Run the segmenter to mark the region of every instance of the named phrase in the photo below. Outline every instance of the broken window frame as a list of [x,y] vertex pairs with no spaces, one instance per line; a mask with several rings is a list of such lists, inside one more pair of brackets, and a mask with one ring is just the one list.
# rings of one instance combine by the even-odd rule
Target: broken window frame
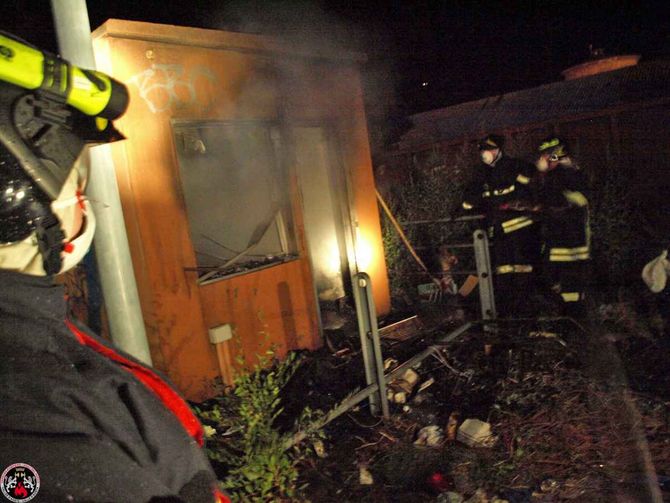
[[[204,284],[254,272],[288,262],[299,258],[296,232],[292,209],[291,194],[287,169],[283,161],[281,127],[276,121],[258,120],[229,120],[173,119],[171,123],[180,190],[183,199],[189,225],[189,233],[197,262],[194,267],[185,267],[186,271],[196,271],[198,275],[198,284]],[[230,257],[215,256],[221,261],[214,265],[203,265],[198,258],[199,254],[213,256],[198,249],[199,239],[195,239],[194,212],[193,208],[189,209],[189,190],[184,181],[187,165],[186,155],[206,154],[207,149],[201,130],[219,128],[222,132],[222,142],[227,129],[234,132],[231,136],[242,133],[246,130],[257,128],[266,132],[270,148],[267,154],[271,159],[271,165],[265,173],[271,181],[268,185],[268,194],[277,206],[273,216],[260,221],[251,231],[251,237],[243,249],[233,250],[211,236],[200,235],[234,254]],[[248,258],[254,256],[254,249],[270,231],[276,232],[277,250],[265,255],[264,259],[253,261]],[[244,208],[249,206],[239,203],[228,208]],[[196,133],[189,137],[188,132]]]

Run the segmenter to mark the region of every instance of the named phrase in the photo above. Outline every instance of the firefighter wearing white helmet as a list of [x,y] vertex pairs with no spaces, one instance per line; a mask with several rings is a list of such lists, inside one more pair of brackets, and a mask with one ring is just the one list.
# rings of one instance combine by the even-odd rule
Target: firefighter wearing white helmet
[[497,135],[488,135],[478,143],[481,163],[474,170],[472,180],[465,191],[462,209],[468,211],[476,211],[484,213],[487,218],[489,236],[493,241],[492,256],[495,273],[494,280],[496,309],[501,316],[521,316],[530,314],[529,293],[533,286],[533,273],[539,250],[537,235],[536,217],[532,212],[534,205],[530,184],[534,171],[532,164],[504,155],[504,138]]

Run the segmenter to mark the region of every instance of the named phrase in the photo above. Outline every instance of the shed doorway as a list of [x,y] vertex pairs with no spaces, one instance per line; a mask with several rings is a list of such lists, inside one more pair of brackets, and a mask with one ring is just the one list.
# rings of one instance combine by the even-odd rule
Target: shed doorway
[[335,170],[333,151],[327,135],[327,130],[321,127],[295,127],[292,131],[295,148],[298,181],[302,199],[305,234],[321,318],[321,329],[339,329],[344,321],[339,311],[344,304],[348,281],[348,249],[346,235],[349,219],[345,180]]

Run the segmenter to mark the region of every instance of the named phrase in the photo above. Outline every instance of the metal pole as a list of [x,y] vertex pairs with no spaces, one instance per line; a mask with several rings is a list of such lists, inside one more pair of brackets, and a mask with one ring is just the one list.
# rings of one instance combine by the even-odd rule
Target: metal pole
[[371,281],[368,273],[360,272],[354,275],[354,294],[362,352],[365,367],[366,383],[369,385],[375,382],[379,391],[378,396],[370,395],[370,403],[371,411],[374,415],[378,414],[380,405],[384,419],[389,417],[389,408],[386,393],[386,383],[384,379],[384,369],[374,301],[372,294]]
[[[322,428],[329,423],[362,401],[378,392],[379,388],[378,383],[374,382],[346,399],[329,412],[326,416],[303,429],[287,440],[283,447],[287,449],[300,442],[311,433]],[[386,384],[396,377],[400,376],[404,371],[420,362],[442,348],[442,344],[450,342],[472,327],[472,323],[468,322],[437,340],[438,343],[430,346],[402,364],[388,374],[384,376],[383,382]]]
[[489,250],[488,241],[486,234],[483,230],[479,229],[473,233],[473,240],[477,272],[479,279],[479,290],[482,318],[485,320],[492,320],[497,318],[492,277],[493,279],[493,275],[492,271]]
[[400,225],[405,226],[411,225],[434,224],[440,223],[461,222],[483,220],[485,217],[482,215],[467,215],[463,216],[454,218],[450,217],[435,219],[422,220],[408,221],[399,222]]
[[[151,359],[132,265],[114,167],[109,146],[103,145],[89,149],[92,174],[87,191],[96,213],[97,227],[94,241],[98,268],[113,342],[125,352],[150,365]],[[95,69],[95,63],[88,14],[85,0],[51,0],[54,23],[61,55],[74,64],[87,69]]]

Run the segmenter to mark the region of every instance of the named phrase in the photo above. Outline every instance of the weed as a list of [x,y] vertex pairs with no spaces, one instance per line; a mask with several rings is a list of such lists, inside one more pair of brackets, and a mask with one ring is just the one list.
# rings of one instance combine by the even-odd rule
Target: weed
[[[269,366],[274,357],[274,351],[270,350],[260,358],[255,366],[247,372],[238,374],[235,379],[233,393],[223,397],[208,411],[196,410],[204,421],[216,425],[216,432],[209,439],[207,450],[210,459],[226,465],[229,471],[222,484],[236,502],[259,502],[294,501],[297,495],[298,464],[309,454],[308,450],[299,448],[285,449],[286,441],[294,432],[280,433],[273,423],[282,412],[280,393],[300,365],[300,361],[292,352],[285,360]],[[296,422],[296,429],[317,417],[318,413],[306,408]]]

